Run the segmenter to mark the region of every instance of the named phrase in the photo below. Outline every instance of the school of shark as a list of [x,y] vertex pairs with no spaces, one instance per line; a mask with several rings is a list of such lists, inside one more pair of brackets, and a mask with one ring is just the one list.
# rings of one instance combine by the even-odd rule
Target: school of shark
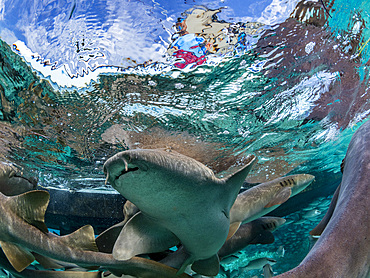
[[[0,190],[10,196],[0,193],[0,241],[1,247],[0,266],[16,277],[179,277],[216,276],[220,270],[220,261],[226,260],[250,244],[267,244],[275,241],[272,232],[285,223],[284,218],[263,216],[313,183],[314,176],[307,174],[291,175],[260,184],[240,193],[241,186],[257,158],[252,155],[245,160],[245,164],[226,177],[217,178],[211,170],[198,161],[170,150],[160,149],[139,149],[121,152],[108,159],[104,165],[107,181],[127,199],[124,209],[125,220],[102,232],[96,239],[92,226],[86,225],[71,234],[60,236],[51,233],[45,225],[44,218],[50,195],[46,190],[36,190],[33,181],[22,177],[13,166],[1,163]],[[369,206],[370,199],[367,179],[369,163],[370,121],[366,121],[353,136],[342,164],[343,178],[322,221],[309,233],[320,238],[299,266],[276,277],[370,277],[369,240],[370,223],[367,211],[363,209]],[[264,269],[265,277],[272,277],[271,265],[275,262],[266,258],[252,262],[246,268],[256,264]],[[44,270],[28,268],[35,260],[43,266]],[[356,230],[356,237],[352,236],[354,226]],[[65,271],[53,271],[61,268]]]
[[[38,182],[38,178],[24,172],[21,167],[0,158],[0,271],[9,277],[48,278],[191,278],[214,277],[220,274],[229,278],[237,277],[245,271],[258,269],[265,278],[370,278],[370,217],[367,210],[370,206],[369,172],[370,166],[370,121],[368,117],[352,136],[340,168],[341,180],[321,221],[306,234],[314,242],[304,259],[296,267],[275,276],[274,267],[279,261],[266,257],[256,258],[233,272],[224,267],[237,259],[241,251],[252,245],[257,247],[275,243],[274,232],[283,226],[292,225],[285,217],[271,216],[272,212],[309,189],[315,183],[315,176],[310,173],[283,173],[266,181],[248,184],[248,175],[258,164],[258,153],[245,155],[236,162],[223,153],[225,170],[217,172],[200,154],[190,153],[180,147],[151,146],[144,148],[128,146],[127,150],[117,152],[104,160],[101,170],[105,177],[105,184],[115,190],[115,194],[106,194],[104,201],[91,198],[89,208],[95,208],[84,216],[83,204],[75,200],[66,200],[62,191],[43,187]],[[76,214],[49,220],[54,224],[60,222],[69,229],[59,234],[49,227],[46,211],[67,211],[67,207]],[[283,25],[295,20],[302,20],[312,7],[305,7],[305,1],[301,1],[292,16]],[[321,8],[316,24],[320,25],[328,16],[326,11],[317,0],[312,6]],[[75,228],[78,221],[72,220],[75,215],[97,222]],[[187,56],[184,64],[177,64],[178,69],[184,67],[196,58],[197,65],[203,63],[203,58]],[[218,37],[223,48],[209,50],[215,53],[226,51],[228,45]],[[112,225],[99,225],[99,215],[106,219],[110,218]],[[172,54],[178,50],[179,41],[175,41],[167,51]],[[197,28],[188,21],[181,22],[183,30]],[[221,30],[226,26],[209,21],[211,28]],[[28,88],[41,96],[43,91],[32,84]],[[318,216],[318,210],[311,210],[302,217]],[[325,112],[313,110],[311,118],[316,119]],[[196,18],[201,11],[196,9],[188,16]],[[348,118],[341,118],[343,126],[348,124]],[[3,106],[7,101],[0,90]],[[272,68],[269,73],[272,77],[276,69]],[[217,11],[211,11],[208,16],[212,17]],[[266,35],[265,44],[271,38]],[[181,55],[190,54],[184,50]],[[49,101],[45,94],[43,100]]]

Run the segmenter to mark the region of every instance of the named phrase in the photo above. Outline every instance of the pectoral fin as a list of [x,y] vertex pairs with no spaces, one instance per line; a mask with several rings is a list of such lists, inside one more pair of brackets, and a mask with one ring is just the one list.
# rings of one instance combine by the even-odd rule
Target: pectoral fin
[[114,245],[123,227],[126,222],[124,221],[123,221],[109,228],[100,234],[95,240],[97,246],[99,251],[105,253],[112,253]]
[[242,186],[240,184],[244,181],[252,168],[253,165],[256,161],[257,160],[255,156],[254,155],[250,155],[250,156],[246,158],[246,161],[244,161],[244,166],[239,169],[235,172],[223,178],[224,181],[229,184],[236,184],[240,186],[238,187]]
[[159,225],[155,222],[146,217],[140,212],[139,212],[127,222],[117,239],[112,252],[114,258],[118,260],[127,260],[137,255],[164,251],[169,248],[176,245],[181,241],[171,232],[167,229]]
[[230,239],[236,232],[239,228],[241,224],[241,222],[233,222],[235,223],[231,223],[229,228],[229,232],[226,240]]
[[3,249],[4,253],[9,261],[16,271],[20,272],[22,271],[31,264],[34,260],[35,259],[31,252],[22,248],[19,246],[11,243],[0,241],[1,247]]
[[288,200],[291,195],[291,188],[289,187],[284,187],[279,191],[269,203],[265,205],[265,208],[268,208],[273,206],[282,204],[283,203]]
[[219,272],[220,267],[218,255],[217,254],[205,260],[198,260],[193,263],[191,268],[196,272],[199,274],[207,276],[216,276]]

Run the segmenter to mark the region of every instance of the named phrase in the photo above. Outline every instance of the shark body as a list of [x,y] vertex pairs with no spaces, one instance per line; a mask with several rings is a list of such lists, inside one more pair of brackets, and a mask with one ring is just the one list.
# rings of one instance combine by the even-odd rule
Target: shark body
[[[88,225],[83,227],[71,234],[64,236],[57,236],[49,232],[44,222],[44,216],[49,200],[49,193],[45,191],[35,190],[16,196],[8,197],[0,193],[0,244],[4,253],[14,269],[19,272],[23,271],[27,266],[33,262],[35,258],[32,251],[43,256],[64,262],[68,262],[82,266],[102,266],[114,273],[120,274],[126,274],[141,277],[176,277],[176,270],[172,268],[150,260],[136,257],[124,262],[114,259],[111,254],[97,252],[93,228]],[[188,277],[185,273],[182,277]]]
[[230,211],[230,230],[229,234],[233,234],[239,227],[241,223],[246,223],[254,220],[270,212],[286,201],[291,197],[297,194],[307,187],[314,179],[314,176],[307,174],[298,174],[279,178],[271,181],[259,184],[239,194],[236,199]]
[[0,268],[6,269],[12,276],[10,277],[23,278],[102,278],[102,272],[98,272],[66,271],[55,271],[47,270],[25,269],[20,272],[14,269],[1,249],[0,250]]
[[280,278],[301,277],[309,278],[320,277],[324,278],[337,277],[345,277],[366,278],[370,277],[370,216],[368,210],[370,203],[369,171],[370,167],[370,121],[367,121],[356,131],[351,140],[346,153],[342,179],[341,183],[333,197],[329,210],[324,219],[310,234],[320,235],[320,237],[308,254],[297,267],[276,277]]
[[250,244],[269,244],[274,242],[274,237],[272,233],[274,231],[286,222],[286,220],[282,218],[278,217],[262,217],[247,223],[241,225],[234,235],[226,241],[222,247],[218,252],[219,258],[225,258],[233,254],[246,248]]
[[139,149],[121,152],[110,158],[104,165],[104,169],[107,174],[107,179],[116,190],[137,206],[140,212],[130,219],[123,228],[113,248],[113,256],[119,260],[127,260],[136,255],[163,251],[181,242],[187,254],[178,273],[183,273],[187,265],[197,262],[210,267],[209,275],[217,275],[219,268],[219,262],[216,254],[227,238],[229,227],[229,211],[255,159],[254,155],[250,156],[243,168],[231,175],[221,179],[217,178],[211,170],[200,162],[176,152],[157,149]]

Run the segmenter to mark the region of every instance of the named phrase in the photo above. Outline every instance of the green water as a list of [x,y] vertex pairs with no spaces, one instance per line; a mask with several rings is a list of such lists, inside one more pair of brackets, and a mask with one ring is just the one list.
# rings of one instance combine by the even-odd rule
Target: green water
[[[369,48],[370,32],[368,27],[370,4],[365,1],[341,1],[337,0],[330,9],[331,16],[323,27],[318,27],[296,21],[292,21],[265,32],[254,48],[241,55],[225,57],[216,65],[206,64],[189,71],[174,69],[162,72],[162,64],[143,66],[114,74],[101,74],[98,79],[83,87],[61,88],[29,66],[12,47],[0,40],[0,90],[1,96],[0,117],[1,121],[0,142],[2,160],[13,162],[39,177],[41,186],[57,188],[113,190],[109,185],[104,185],[103,163],[110,156],[125,149],[159,147],[171,148],[198,159],[219,174],[239,164],[245,155],[255,154],[259,160],[250,175],[248,182],[261,182],[291,173],[306,173],[319,174],[314,184],[307,189],[314,193],[299,209],[284,216],[290,223],[275,231],[276,243],[264,246],[250,246],[240,254],[240,260],[224,268],[233,270],[246,265],[248,261],[260,257],[271,257],[279,261],[273,267],[274,273],[282,273],[298,265],[307,253],[312,244],[307,234],[320,220],[328,206],[331,195],[340,179],[340,165],[352,135],[369,114]],[[321,215],[302,221],[303,212],[318,208]],[[239,277],[261,276],[261,270],[241,273]],[[285,256],[275,253],[280,246],[285,248]],[[312,52],[307,46],[309,42],[314,42]]]

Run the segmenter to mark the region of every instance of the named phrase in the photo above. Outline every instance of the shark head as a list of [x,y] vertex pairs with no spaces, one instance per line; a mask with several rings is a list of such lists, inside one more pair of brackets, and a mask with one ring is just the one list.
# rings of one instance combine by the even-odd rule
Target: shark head
[[21,171],[14,165],[2,162],[0,162],[0,192],[8,196],[12,196],[20,194],[37,188],[37,180],[29,177],[25,177]]
[[314,181],[315,177],[315,176],[308,174],[299,174],[297,175],[293,175],[291,181],[292,179],[292,188],[291,186],[292,194],[290,195],[294,196],[299,193],[303,190]]
[[144,194],[156,188],[164,190],[173,184],[180,184],[187,183],[198,184],[210,182],[216,182],[218,180],[210,169],[201,163],[189,157],[185,156],[173,151],[168,151],[160,149],[136,149],[118,153],[106,161],[103,168],[107,177],[107,181],[118,191],[125,197],[135,203],[135,196]]
[[201,179],[212,179],[215,177],[213,171],[201,163],[189,157],[185,156],[173,151],[162,149],[135,149],[121,152],[110,158],[104,165],[104,170],[108,175],[108,179],[112,184],[117,179],[128,173],[138,171],[138,173],[156,171],[170,171],[176,174],[196,176],[199,175]]

